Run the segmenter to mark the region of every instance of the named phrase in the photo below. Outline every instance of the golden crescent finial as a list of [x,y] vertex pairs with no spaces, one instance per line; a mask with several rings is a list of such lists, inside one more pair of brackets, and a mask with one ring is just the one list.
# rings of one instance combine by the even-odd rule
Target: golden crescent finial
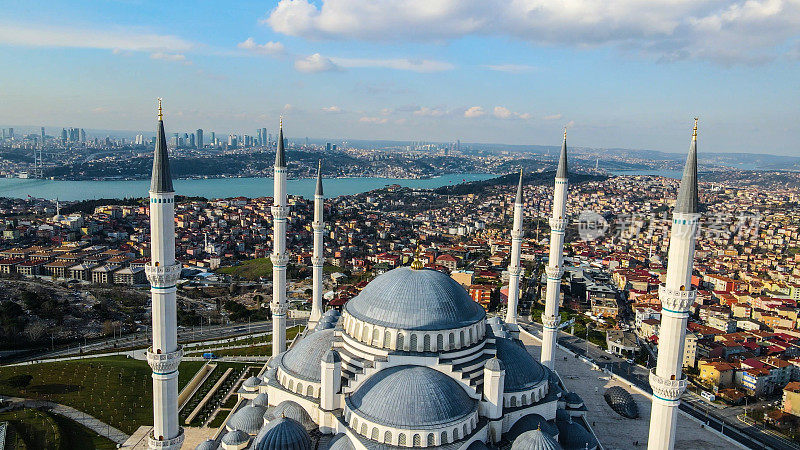
[[415,270],[421,270],[424,266],[423,262],[419,259],[421,244],[418,244],[416,249],[415,251],[415,255],[414,260],[411,265],[411,268]]
[[159,97],[158,100],[158,119],[159,121],[163,120],[162,105],[162,98]]
[[564,140],[566,140],[567,136],[567,126],[564,126]]
[[694,120],[694,124],[693,133],[692,138],[693,136],[693,140],[696,140],[697,136],[697,127],[699,118],[695,116]]
[[280,116],[279,123],[279,128],[282,129],[282,123],[283,119],[281,114]]

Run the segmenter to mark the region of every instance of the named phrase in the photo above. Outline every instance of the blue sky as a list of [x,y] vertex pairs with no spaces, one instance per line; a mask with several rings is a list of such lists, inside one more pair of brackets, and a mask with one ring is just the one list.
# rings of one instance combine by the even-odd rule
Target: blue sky
[[310,137],[558,144],[563,126],[569,125],[572,146],[642,148],[681,152],[687,147],[693,115],[700,115],[703,151],[798,154],[800,137],[800,2],[793,0],[335,0],[233,1],[4,1],[0,25],[0,123],[133,130],[153,129],[155,97],[163,97],[169,131],[204,130],[255,134],[255,127],[275,128],[279,115],[284,114],[287,135]]

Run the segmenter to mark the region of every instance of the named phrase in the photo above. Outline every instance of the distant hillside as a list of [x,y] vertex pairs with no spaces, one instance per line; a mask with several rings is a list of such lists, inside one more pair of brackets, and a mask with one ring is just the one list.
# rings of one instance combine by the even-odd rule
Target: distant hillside
[[[478,194],[482,193],[488,188],[498,186],[508,186],[512,187],[517,185],[519,181],[519,173],[511,173],[486,180],[469,182],[456,185],[450,185],[441,187],[434,190],[435,193],[443,195],[457,195]],[[523,180],[524,185],[532,185],[537,186],[550,184],[554,183],[555,171],[548,172],[532,173],[524,173]],[[570,174],[569,180],[571,184],[579,184],[590,181],[601,181],[607,179],[608,176],[579,174]]]

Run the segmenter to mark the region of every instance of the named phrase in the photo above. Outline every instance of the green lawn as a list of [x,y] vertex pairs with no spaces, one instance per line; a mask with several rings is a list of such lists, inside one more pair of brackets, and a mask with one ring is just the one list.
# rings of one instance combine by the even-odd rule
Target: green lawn
[[99,435],[87,428],[62,416],[32,409],[20,410],[0,413],[0,421],[8,421],[10,426],[8,430],[7,442],[8,448],[17,449],[44,449],[65,450],[78,449],[95,450],[108,450],[116,448],[116,444],[110,440]]
[[[254,341],[239,341],[234,345],[246,345],[246,346],[230,349],[208,350],[219,357],[232,356],[271,356],[272,352],[271,341],[271,334],[254,339]],[[304,326],[298,325],[287,329],[287,341],[294,339],[304,328]],[[187,353],[188,356],[198,356],[202,355],[203,351]]]
[[[0,393],[6,395],[47,400],[71,406],[114,426],[129,434],[136,430],[139,426],[152,423],[152,372],[146,361],[142,361],[115,356],[89,359],[42,363],[32,365],[8,367],[0,367]],[[180,364],[179,387],[184,387],[204,363],[200,361],[185,361]],[[27,387],[20,387],[8,382],[10,378],[19,375],[31,375],[32,379]]]
[[257,258],[250,260],[244,261],[234,266],[224,267],[217,269],[218,273],[226,274],[239,277],[246,280],[257,280],[262,277],[271,277],[272,273],[272,264],[270,258]]

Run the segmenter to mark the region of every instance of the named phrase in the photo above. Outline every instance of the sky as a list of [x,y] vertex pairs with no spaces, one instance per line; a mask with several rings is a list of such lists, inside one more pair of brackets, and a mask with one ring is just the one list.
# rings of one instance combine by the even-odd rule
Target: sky
[[683,153],[688,147],[693,117],[700,116],[701,151],[800,155],[800,0],[417,0],[143,1],[139,0],[77,1],[4,0],[0,22],[0,124],[126,130],[154,130],[156,97],[163,97],[167,132],[203,130],[254,134],[259,126],[274,131],[282,114],[287,136],[335,139],[382,139],[558,145],[566,125],[571,146],[648,149]]

